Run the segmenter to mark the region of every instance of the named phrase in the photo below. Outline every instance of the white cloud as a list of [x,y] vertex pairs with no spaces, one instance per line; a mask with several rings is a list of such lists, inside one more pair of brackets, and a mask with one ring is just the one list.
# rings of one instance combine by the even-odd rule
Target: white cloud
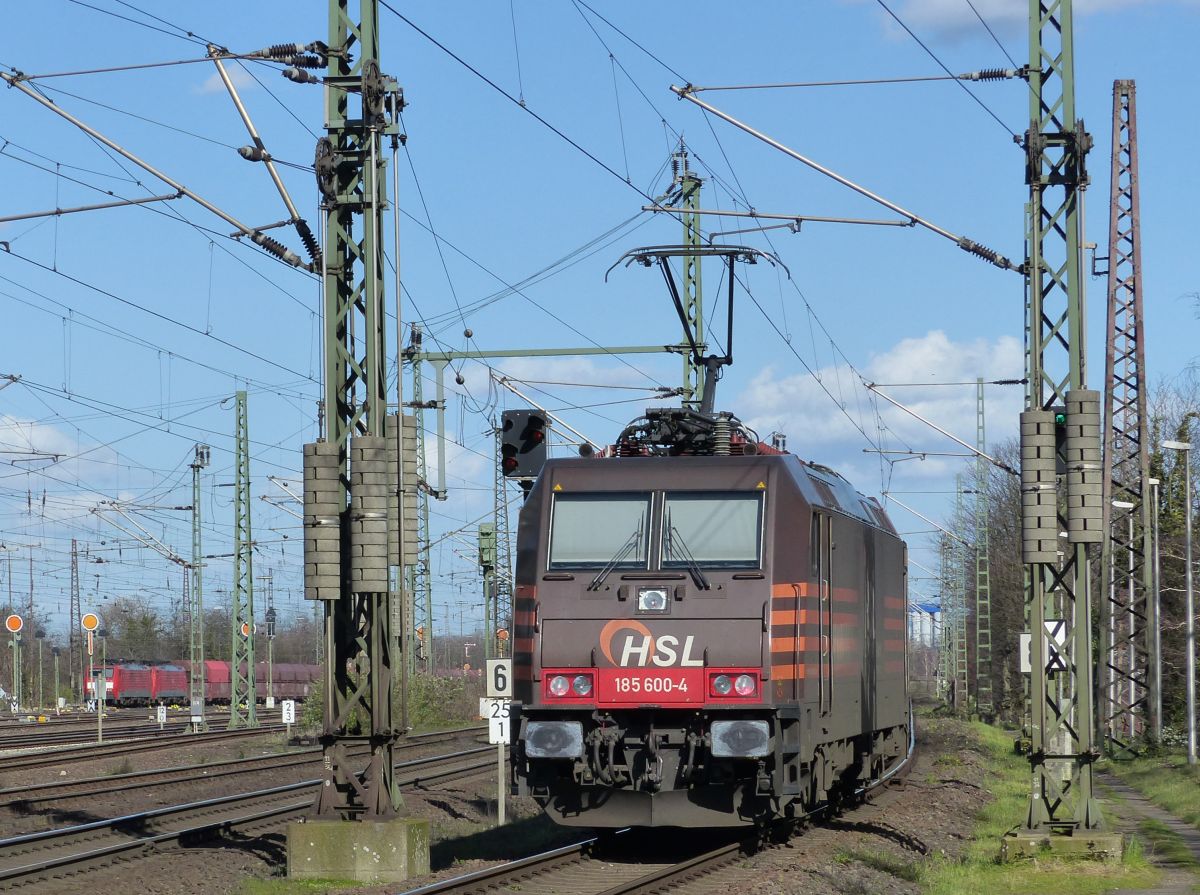
[[[236,65],[226,64],[225,69],[231,81],[239,92],[243,92],[255,88],[258,84],[244,69]],[[202,84],[195,88],[196,93],[201,94],[224,93],[226,88],[218,73],[214,71]]]
[[[844,366],[820,368],[815,377],[803,372],[781,376],[773,366],[762,369],[732,406],[739,408],[739,415],[763,437],[776,430],[786,433],[790,452],[831,466],[846,474],[864,491],[876,490],[870,485],[878,471],[878,459],[862,452],[871,442],[891,450],[958,452],[964,449],[913,416],[873,395],[852,370]],[[976,433],[976,376],[986,380],[1020,378],[1025,363],[1021,343],[1012,337],[955,342],[938,329],[919,337],[905,339],[870,360],[862,370],[863,376],[916,413],[973,445]],[[985,395],[989,443],[1012,435],[1024,399],[1021,386],[988,387]],[[922,462],[905,463],[904,471],[926,479],[951,476],[963,463],[957,458],[929,457]],[[885,387],[899,383],[919,384],[913,387]]]

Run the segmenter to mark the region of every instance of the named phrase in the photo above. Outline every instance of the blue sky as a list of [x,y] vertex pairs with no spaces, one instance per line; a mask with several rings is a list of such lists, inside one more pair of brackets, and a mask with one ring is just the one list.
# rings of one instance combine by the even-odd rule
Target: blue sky
[[[674,97],[670,84],[718,85],[935,76],[942,70],[875,2],[720,4],[592,4],[620,33],[580,3],[402,3],[396,9],[525,106],[523,110],[390,12],[382,12],[383,68],[405,88],[407,145],[399,154],[404,319],[426,321],[430,344],[452,349],[647,344],[678,342],[678,325],[658,274],[638,268],[603,273],[628,248],[679,241],[678,223],[639,210],[669,185],[668,156],[682,134],[692,152],[708,208],[879,218],[884,210]],[[191,202],[183,201],[0,224],[9,252],[0,254],[0,372],[23,378],[0,392],[0,450],[54,453],[56,462],[0,453],[0,541],[33,545],[35,597],[64,625],[70,538],[87,545],[83,602],[136,593],[165,607],[179,596],[181,570],[129,540],[90,511],[107,499],[156,508],[188,504],[192,444],[211,443],[214,461],[205,479],[207,549],[227,553],[232,533],[232,391],[249,389],[258,576],[273,568],[281,613],[302,613],[298,520],[257,498],[283,494],[266,476],[297,480],[301,444],[314,438],[320,359],[317,281],[229,238],[230,226]],[[882,464],[866,448],[957,449],[904,414],[873,405],[860,380],[927,384],[892,393],[967,440],[974,439],[974,389],[933,384],[1022,375],[1022,282],[923,230],[811,224],[735,238],[780,255],[792,278],[763,264],[751,269],[736,312],[735,364],[721,384],[719,403],[766,433],[780,428],[796,453],[841,469],[866,493],[952,490],[955,460]],[[707,101],[920,215],[1019,260],[1023,252],[1023,155],[1010,136],[1027,128],[1028,91],[1018,80],[968,85],[999,122],[952,81],[701,94]],[[1194,176],[1197,82],[1191,63],[1200,28],[1197,2],[1079,2],[1076,35],[1079,110],[1096,140],[1087,199],[1087,239],[1105,243],[1112,79],[1137,80],[1148,361],[1153,382],[1171,378],[1195,358]],[[51,99],[242,221],[260,226],[286,216],[265,172],[235,153],[248,139],[209,62],[37,80]],[[237,51],[326,37],[325,3],[159,4],[50,0],[9,16],[0,46],[0,65],[32,75],[202,58],[205,48],[185,31]],[[171,192],[15,90],[0,91],[2,216]],[[434,505],[435,533],[469,529],[434,548],[437,603],[469,617],[476,599],[470,525],[491,503],[489,416],[522,401],[490,383],[488,367],[465,363],[448,407],[450,499]],[[593,439],[603,443],[680,376],[678,357],[520,360],[492,365]],[[323,126],[320,88],[286,82],[274,66],[230,66],[248,108],[303,215],[317,222],[311,153]],[[953,72],[1010,66],[965,0],[897,0],[889,5]],[[1018,64],[1028,55],[1021,0],[974,0]],[[189,551],[187,513],[141,508],[136,517],[174,550]],[[1103,377],[1103,282],[1089,279],[1090,385]],[[989,440],[1013,435],[1020,390],[989,389]],[[910,494],[901,500],[935,518],[948,513],[946,494]],[[229,567],[220,559],[209,568],[209,600],[229,586]],[[28,589],[28,548],[16,551],[15,593]],[[905,532],[929,527],[897,506],[893,518]],[[913,555],[934,566],[927,536],[912,535]],[[717,271],[707,274],[709,306],[717,309]],[[535,111],[581,149],[529,115]]]

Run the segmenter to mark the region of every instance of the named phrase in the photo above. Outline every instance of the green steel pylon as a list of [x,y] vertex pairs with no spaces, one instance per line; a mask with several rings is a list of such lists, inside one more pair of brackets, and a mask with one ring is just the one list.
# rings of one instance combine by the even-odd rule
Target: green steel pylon
[[247,392],[238,390],[236,397],[234,564],[232,626],[230,729],[257,727],[255,672],[252,546],[247,406]]
[[[1059,425],[1058,418],[1072,415],[1072,401],[1084,402],[1087,387],[1082,272],[1082,193],[1088,182],[1085,161],[1092,140],[1075,114],[1073,0],[1030,0],[1029,125],[1024,141],[1028,187],[1028,256],[1025,267],[1028,302],[1027,413],[1035,414],[1029,427]],[[1024,828],[1026,833],[1078,833],[1102,829],[1105,824],[1093,791],[1092,769],[1095,756],[1092,674],[1091,587],[1086,547],[1094,538],[1085,521],[1087,503],[1069,503],[1064,516],[1062,497],[1081,468],[1056,448],[1069,470],[1054,487],[1061,513],[1051,535],[1039,540],[1038,515],[1023,512],[1023,541],[1029,580],[1031,647],[1031,799]],[[1069,439],[1091,442],[1088,432],[1068,435]],[[1060,531],[1068,532],[1064,543],[1052,544]],[[1037,423],[1046,416],[1054,422]]]
[[984,381],[980,377],[977,381],[977,430],[976,447],[980,453],[976,458],[974,506],[975,512],[975,545],[976,567],[975,597],[976,607],[976,707],[980,717],[989,718],[994,714],[991,629],[988,486],[989,463],[982,455],[986,450]]
[[192,472],[192,559],[190,571],[190,590],[188,600],[189,622],[189,655],[190,659],[189,700],[192,719],[199,716],[202,720],[193,724],[193,728],[196,732],[206,729],[207,723],[203,718],[203,709],[205,698],[205,651],[204,634],[203,573],[201,494],[201,471],[210,464],[210,447],[204,444],[196,444]]
[[[684,232],[684,245],[698,249],[703,243],[699,212],[702,181],[689,167],[687,151],[681,140],[679,150],[672,155],[674,186],[678,187],[679,193],[674,203],[676,207],[684,209],[680,214]],[[697,254],[682,257],[683,269],[681,298],[686,324],[698,346],[704,346],[704,328],[701,259]],[[696,364],[691,352],[683,352],[683,392],[680,403],[698,407],[704,390],[705,368]]]

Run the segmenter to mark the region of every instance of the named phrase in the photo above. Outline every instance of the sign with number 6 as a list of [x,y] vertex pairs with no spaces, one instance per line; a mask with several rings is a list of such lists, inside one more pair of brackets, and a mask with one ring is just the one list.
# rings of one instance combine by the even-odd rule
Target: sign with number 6
[[488,659],[486,665],[486,692],[488,697],[499,698],[512,698],[512,659]]

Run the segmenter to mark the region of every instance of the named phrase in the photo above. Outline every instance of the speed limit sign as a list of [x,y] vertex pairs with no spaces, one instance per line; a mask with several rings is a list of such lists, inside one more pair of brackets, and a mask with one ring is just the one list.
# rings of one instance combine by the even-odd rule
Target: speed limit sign
[[486,692],[488,697],[499,698],[512,698],[512,659],[489,659],[486,663]]

